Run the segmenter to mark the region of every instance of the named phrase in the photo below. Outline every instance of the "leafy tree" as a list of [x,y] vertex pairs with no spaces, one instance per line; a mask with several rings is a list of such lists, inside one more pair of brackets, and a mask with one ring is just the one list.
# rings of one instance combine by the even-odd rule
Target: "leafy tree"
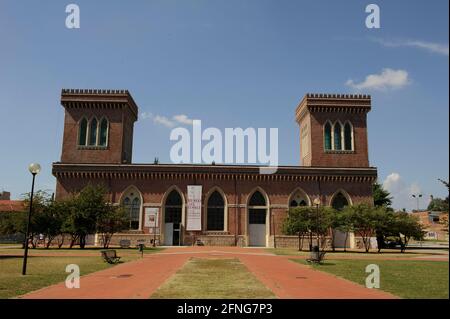
[[319,207],[318,212],[316,207],[308,206],[303,207],[297,207],[290,210],[287,217],[284,222],[283,227],[284,233],[290,235],[299,235],[299,250],[301,250],[303,245],[303,238],[307,233],[309,236],[309,245],[311,251],[313,238],[319,236],[319,245],[324,249],[326,243],[325,238],[328,234],[331,223],[334,210],[328,207]]
[[301,251],[303,247],[303,239],[306,234],[311,234],[311,223],[312,207],[298,207],[290,209],[288,212],[287,218],[284,220],[283,227],[283,233],[287,235],[298,235],[299,247],[299,251]]
[[110,204],[106,204],[105,210],[102,215],[98,217],[97,224],[97,233],[99,233],[104,248],[108,248],[112,237],[116,233],[128,229],[128,216],[123,208],[119,206],[114,206]]
[[358,205],[348,206],[346,209],[352,222],[354,229],[355,233],[359,235],[362,238],[364,246],[366,252],[369,252],[370,246],[370,238],[374,236],[378,225],[377,208],[370,206],[366,204],[356,204]]
[[397,237],[401,247],[402,254],[406,249],[410,239],[413,238],[417,240],[422,240],[426,232],[424,231],[423,227],[420,223],[418,217],[404,212],[398,212],[394,214],[394,219],[390,229],[393,234]]
[[[47,191],[39,190],[33,193],[33,197],[32,212],[30,225],[29,230],[29,237],[32,248],[36,248],[38,239],[43,227],[41,217],[51,201],[51,195]],[[27,213],[29,211],[31,198],[31,193],[23,194],[24,206]],[[22,224],[23,229],[23,233],[26,233],[26,225],[28,221],[28,217],[27,217],[24,224]],[[20,227],[20,223],[18,226]]]
[[101,185],[95,185],[89,184],[79,192],[72,200],[69,206],[70,208],[70,214],[69,223],[65,225],[65,229],[69,231],[72,235],[71,248],[73,245],[75,239],[79,241],[80,248],[85,248],[86,240],[87,235],[95,233],[97,228],[97,220],[106,213],[107,207],[105,201],[106,189]]
[[390,207],[392,204],[392,198],[387,190],[384,189],[382,185],[377,182],[373,184],[373,191],[374,205],[377,207],[381,207],[379,206],[386,207]]
[[440,198],[433,198],[430,202],[427,209],[431,211],[436,211],[447,212],[449,211],[449,207],[448,196],[446,200],[444,200]]

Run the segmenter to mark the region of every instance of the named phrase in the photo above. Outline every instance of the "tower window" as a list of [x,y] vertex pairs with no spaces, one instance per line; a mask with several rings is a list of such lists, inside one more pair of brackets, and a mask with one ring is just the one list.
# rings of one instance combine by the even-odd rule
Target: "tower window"
[[85,146],[87,143],[86,139],[87,137],[87,120],[88,119],[84,118],[80,121],[79,126],[79,139],[78,144],[82,146]]
[[341,126],[339,122],[336,122],[334,126],[334,150],[342,150],[342,144],[341,139],[342,131]]
[[89,145],[91,146],[95,146],[97,143],[97,131],[98,123],[96,119],[94,118],[93,118],[90,123],[89,130]]
[[108,134],[108,122],[105,118],[101,120],[100,126],[100,130],[99,145],[102,146],[107,146]]
[[331,125],[328,121],[325,125],[324,132],[324,142],[325,150],[330,150],[332,149],[331,136]]
[[344,127],[344,146],[345,150],[353,150],[353,141],[352,143],[353,135],[352,128],[351,124],[347,122]]

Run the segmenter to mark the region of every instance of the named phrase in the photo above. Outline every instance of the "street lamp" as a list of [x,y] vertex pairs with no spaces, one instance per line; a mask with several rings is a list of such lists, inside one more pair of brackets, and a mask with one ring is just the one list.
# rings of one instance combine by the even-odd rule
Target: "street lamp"
[[320,245],[319,232],[319,207],[321,203],[320,198],[318,197],[316,198],[315,198],[313,202],[316,207],[316,222],[317,240],[317,249],[319,250]]
[[415,198],[416,198],[417,204],[417,211],[419,211],[419,200],[422,196],[422,194],[412,194],[412,197]]
[[23,264],[22,275],[26,275],[26,271],[28,252],[29,235],[30,229],[31,218],[32,210],[33,198],[34,190],[35,176],[39,173],[41,169],[40,165],[36,163],[31,163],[28,168],[33,177],[32,178],[32,186],[31,191],[29,208],[28,217],[25,240],[25,248],[24,253]]

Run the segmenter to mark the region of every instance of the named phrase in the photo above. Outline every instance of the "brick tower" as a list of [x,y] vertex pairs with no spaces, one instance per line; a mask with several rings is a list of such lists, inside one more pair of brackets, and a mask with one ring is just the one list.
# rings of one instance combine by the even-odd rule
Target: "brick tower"
[[63,89],[61,95],[61,103],[65,110],[64,130],[61,159],[61,163],[98,163],[119,164],[132,162],[133,127],[138,115],[138,108],[129,92],[125,90],[97,90]]
[[306,94],[296,109],[296,120],[300,127],[300,154],[302,166],[319,167],[369,167],[367,132],[367,114],[371,108],[371,95],[333,94]]

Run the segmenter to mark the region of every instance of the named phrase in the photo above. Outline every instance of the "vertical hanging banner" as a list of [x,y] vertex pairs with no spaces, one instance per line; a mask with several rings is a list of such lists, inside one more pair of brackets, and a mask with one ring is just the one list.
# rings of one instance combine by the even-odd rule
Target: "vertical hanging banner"
[[158,226],[158,214],[159,208],[147,207],[145,207],[145,214],[144,227],[155,228]]
[[187,224],[186,231],[201,231],[201,209],[202,185],[187,185]]

